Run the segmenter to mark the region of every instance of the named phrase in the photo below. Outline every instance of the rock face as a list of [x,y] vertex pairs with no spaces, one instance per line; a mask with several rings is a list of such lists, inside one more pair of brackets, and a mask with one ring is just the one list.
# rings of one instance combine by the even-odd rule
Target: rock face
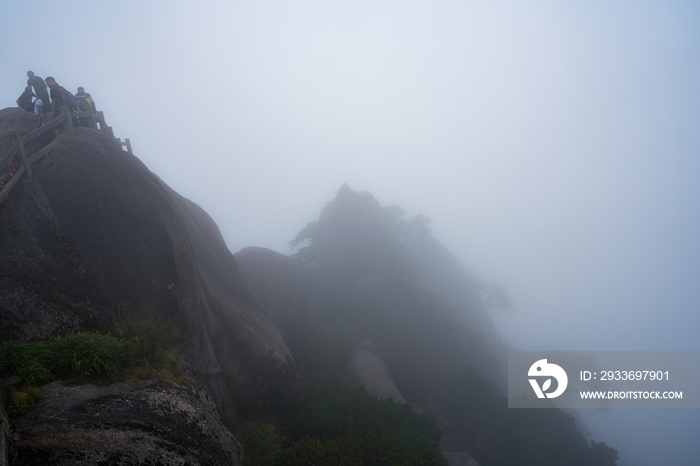
[[255,247],[248,247],[234,254],[234,258],[246,282],[259,300],[266,315],[275,325],[293,354],[303,344],[304,330],[309,324],[306,309],[308,308],[312,281],[310,271],[299,261],[268,249]]
[[[0,320],[5,332],[20,338],[49,339],[70,331],[88,331],[107,327],[114,311],[176,320],[183,332],[191,350],[188,358],[202,375],[224,416],[235,417],[237,407],[256,396],[252,373],[262,365],[273,367],[292,358],[281,336],[241,277],[232,254],[228,251],[215,223],[200,207],[175,193],[137,159],[123,151],[100,131],[77,127],[73,133],[61,136],[58,145],[48,156],[32,166],[35,173],[32,180],[23,178],[0,209]],[[5,147],[11,143],[10,130],[25,134],[32,130],[32,120],[19,110],[5,110],[0,113],[0,143]]]
[[13,464],[20,466],[39,465],[83,465],[108,464],[131,465],[154,464],[181,465],[243,465],[242,449],[217,417],[216,413],[209,410],[188,389],[164,382],[132,388],[124,384],[102,387],[93,385],[67,386],[55,382],[43,387],[45,397],[30,415],[23,418],[16,429],[17,441],[12,444],[9,455]]
[[341,385],[347,386],[352,388],[360,386],[364,388],[369,395],[384,399],[389,398],[401,403],[407,403],[391,378],[389,371],[387,367],[378,355],[376,346],[368,340],[364,340],[359,345],[349,362]]

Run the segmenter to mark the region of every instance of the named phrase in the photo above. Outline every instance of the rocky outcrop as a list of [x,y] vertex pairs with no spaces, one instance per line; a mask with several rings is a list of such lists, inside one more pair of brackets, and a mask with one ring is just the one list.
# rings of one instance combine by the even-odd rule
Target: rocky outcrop
[[133,388],[123,384],[104,387],[95,385],[67,386],[55,382],[41,388],[46,396],[34,410],[20,421],[15,434],[17,438],[10,448],[11,463],[18,466],[41,465],[72,466],[101,464],[130,465],[155,464],[180,465],[243,465],[242,449],[217,417],[217,413],[210,411],[189,389],[167,382],[156,382]]
[[294,355],[303,344],[304,336],[310,325],[307,313],[312,282],[309,270],[299,261],[268,249],[255,247],[248,247],[234,254],[234,258],[246,282],[259,300],[266,315],[275,325],[283,337],[285,342]]
[[387,367],[378,355],[376,346],[368,340],[364,340],[358,346],[354,354],[349,362],[341,385],[347,386],[351,388],[362,386],[369,395],[384,399],[389,398],[401,403],[407,403],[391,378],[389,371]]
[[[115,310],[125,313],[146,314],[178,322],[188,343],[189,359],[202,375],[224,415],[236,417],[236,407],[256,397],[253,372],[262,366],[274,367],[292,358],[281,336],[241,277],[234,259],[214,222],[200,207],[175,193],[137,159],[123,151],[100,131],[78,127],[71,134],[63,135],[50,155],[33,165],[34,177],[22,179],[0,210],[0,320],[6,332],[20,338],[48,339],[72,331],[89,331],[107,327]],[[18,110],[1,112],[0,127],[23,134],[32,130],[32,120]],[[8,133],[0,133],[0,144],[11,143]]]

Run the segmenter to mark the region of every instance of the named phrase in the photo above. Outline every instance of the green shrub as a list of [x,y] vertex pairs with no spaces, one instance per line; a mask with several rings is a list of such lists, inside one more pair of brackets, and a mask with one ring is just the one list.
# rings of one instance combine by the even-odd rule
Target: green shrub
[[77,333],[61,337],[49,344],[52,370],[57,376],[89,377],[105,375],[114,375],[119,369],[134,365],[134,352],[133,345],[129,342],[118,339],[110,335],[104,335],[92,333]]
[[276,455],[283,451],[283,437],[278,431],[274,423],[265,422],[261,420],[256,420],[243,423],[235,432],[236,439],[243,445],[245,457],[244,462],[244,466],[260,466],[272,463]]
[[47,343],[29,343],[13,340],[3,342],[0,346],[0,372],[7,371],[13,372],[22,379],[22,386],[33,385],[39,385],[50,382],[54,378],[47,366],[48,366],[51,356]]
[[135,317],[122,314],[117,314],[112,329],[112,333],[119,338],[131,342],[134,348],[136,360],[140,363],[152,363],[161,364],[165,359],[163,352],[173,352],[181,341],[181,334],[175,322],[147,317]]
[[323,442],[317,439],[306,436],[286,451],[280,454],[276,458],[275,464],[282,466],[304,466],[311,464],[318,466],[438,466],[443,464],[441,460],[434,457],[429,453],[419,455],[406,453],[396,446],[389,436],[378,436],[367,430],[352,430],[345,436]]
[[438,458],[442,458],[441,450],[439,445],[441,437],[440,431],[430,416],[415,413],[409,405],[400,403],[390,399],[381,399],[367,395],[365,390],[360,388],[353,390],[346,388],[336,390],[311,388],[305,391],[305,399],[297,408],[296,414],[289,424],[293,427],[294,438],[300,438],[307,435],[312,437],[335,438],[345,435],[353,429],[365,429],[378,436],[388,436],[397,447],[408,454],[420,454],[428,452]]
[[7,341],[0,344],[0,371],[10,371],[19,376],[23,387],[40,385],[62,377],[79,377],[83,378],[96,376],[111,375],[123,368],[134,364],[134,351],[131,342],[120,340],[112,336],[90,333],[79,333],[63,336],[51,342],[31,342]]
[[34,407],[38,401],[40,401],[43,396],[42,392],[35,387],[27,387],[22,390],[20,390],[3,397],[3,403],[7,413],[10,418],[18,417],[24,414]]

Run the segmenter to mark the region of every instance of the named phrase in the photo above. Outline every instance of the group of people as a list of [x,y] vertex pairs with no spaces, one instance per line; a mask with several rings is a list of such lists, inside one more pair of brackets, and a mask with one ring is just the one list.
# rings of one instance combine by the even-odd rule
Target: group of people
[[[64,105],[77,112],[96,112],[95,102],[89,93],[85,92],[83,87],[78,87],[77,94],[74,95],[58,84],[53,77],[48,77],[44,80],[31,71],[27,71],[27,86],[22,94],[17,100],[18,107],[28,112],[33,112],[37,117],[36,129],[49,122],[55,117],[60,115],[60,107]],[[62,124],[46,132],[48,137],[53,138],[62,129]]]

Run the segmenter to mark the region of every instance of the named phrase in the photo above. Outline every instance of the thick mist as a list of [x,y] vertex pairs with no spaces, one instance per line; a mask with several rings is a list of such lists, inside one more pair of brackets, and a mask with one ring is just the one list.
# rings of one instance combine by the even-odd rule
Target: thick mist
[[[585,2],[363,1],[341,4],[317,1],[286,2],[144,1],[140,3],[68,1],[3,2],[0,6],[0,106],[14,106],[26,83],[26,70],[50,77],[73,92],[81,85],[90,93],[119,138],[130,137],[135,155],[177,192],[199,204],[215,219],[231,251],[260,245],[289,255],[288,243],[347,182],[354,191],[370,191],[382,205],[400,204],[410,215],[426,214],[433,234],[475,274],[508,290],[513,312],[491,311],[496,329],[510,347],[535,350],[698,350],[700,259],[700,133],[700,5],[692,2]],[[695,442],[700,423],[698,410],[579,412],[592,437],[620,450],[619,465],[694,464],[700,452]],[[37,34],[33,26],[39,20],[51,31]]]

